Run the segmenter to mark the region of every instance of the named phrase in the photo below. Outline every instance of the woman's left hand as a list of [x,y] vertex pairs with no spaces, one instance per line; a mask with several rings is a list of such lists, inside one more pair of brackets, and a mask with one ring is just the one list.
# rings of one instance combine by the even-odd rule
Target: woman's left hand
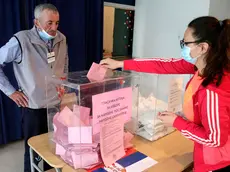
[[177,117],[177,115],[175,113],[171,112],[163,112],[158,114],[158,118],[164,123],[164,125],[169,127],[173,126],[173,124],[175,120]]

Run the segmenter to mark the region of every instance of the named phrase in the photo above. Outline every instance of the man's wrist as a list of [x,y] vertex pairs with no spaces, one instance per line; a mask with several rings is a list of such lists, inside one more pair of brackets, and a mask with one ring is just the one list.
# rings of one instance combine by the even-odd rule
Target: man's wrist
[[16,89],[12,86],[8,88],[7,89],[4,93],[9,97],[14,93],[16,92]]

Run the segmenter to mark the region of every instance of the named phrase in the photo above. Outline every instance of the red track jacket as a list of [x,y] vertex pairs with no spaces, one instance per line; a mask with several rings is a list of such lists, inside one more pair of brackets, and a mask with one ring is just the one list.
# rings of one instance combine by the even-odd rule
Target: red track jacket
[[[177,117],[173,125],[176,128],[182,133],[185,137],[194,141],[194,172],[207,172],[225,167],[230,165],[230,94],[230,74],[226,73],[224,77],[222,78],[222,82],[220,86],[216,88],[215,84],[210,84],[205,88],[201,85],[193,96],[194,122],[190,122],[180,117]],[[128,60],[124,61],[124,70],[132,70],[140,72],[154,73],[161,74],[194,74],[195,72],[194,65],[191,64],[182,59],[166,59],[154,58],[152,59],[142,59]]]

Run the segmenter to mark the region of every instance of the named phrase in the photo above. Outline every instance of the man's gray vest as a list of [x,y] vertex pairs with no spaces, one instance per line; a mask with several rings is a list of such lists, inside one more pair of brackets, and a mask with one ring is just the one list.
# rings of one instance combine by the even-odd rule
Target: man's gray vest
[[[36,109],[42,108],[46,108],[47,104],[46,97],[46,90],[48,95],[50,95],[48,100],[49,102],[54,101],[52,96],[58,95],[54,84],[49,83],[50,78],[55,75],[56,76],[64,76],[64,69],[66,61],[67,56],[67,52],[66,39],[64,35],[58,31],[57,35],[53,41],[53,52],[55,52],[55,61],[52,65],[52,70],[48,63],[47,56],[49,52],[48,48],[46,44],[39,36],[36,28],[35,27],[30,30],[21,31],[15,34],[16,37],[20,43],[22,51],[22,58],[20,63],[15,63],[13,64],[15,76],[17,80],[19,86],[22,90],[29,100],[29,108]],[[46,82],[46,77],[47,78],[47,85]],[[46,84],[48,88],[46,89]]]

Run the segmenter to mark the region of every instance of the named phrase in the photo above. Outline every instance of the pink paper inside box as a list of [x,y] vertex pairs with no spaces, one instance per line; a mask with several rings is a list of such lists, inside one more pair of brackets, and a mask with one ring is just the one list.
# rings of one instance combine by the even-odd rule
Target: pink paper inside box
[[[81,168],[89,169],[94,167],[102,163],[100,155],[100,150],[98,140],[100,139],[98,138],[93,139],[92,130],[92,126],[91,121],[89,116],[90,110],[89,108],[75,105],[72,112],[67,106],[61,112],[56,114],[53,119],[54,131],[54,142],[56,143],[56,147],[55,154],[60,155],[63,160],[76,169]],[[128,132],[124,132],[124,144],[125,150],[133,146],[130,142],[134,136]],[[99,138],[99,135],[95,136]],[[79,116],[81,116],[81,121]]]
[[[88,143],[92,143],[92,127],[90,124],[90,117],[89,119],[90,108],[85,107],[81,107],[74,105],[73,112],[67,107],[64,108],[61,112],[56,114],[53,119],[54,133],[54,139],[63,145],[71,144]],[[83,115],[78,115],[81,114]]]
[[56,148],[55,153],[61,156],[64,161],[65,161],[76,169],[79,168],[87,168],[85,169],[92,168],[102,162],[99,156],[99,152],[98,143],[92,143],[92,127],[90,123],[89,112],[90,114],[90,108],[84,107],[74,105],[73,112],[66,106],[61,112],[56,114],[53,119],[54,132],[53,139],[56,144]]

